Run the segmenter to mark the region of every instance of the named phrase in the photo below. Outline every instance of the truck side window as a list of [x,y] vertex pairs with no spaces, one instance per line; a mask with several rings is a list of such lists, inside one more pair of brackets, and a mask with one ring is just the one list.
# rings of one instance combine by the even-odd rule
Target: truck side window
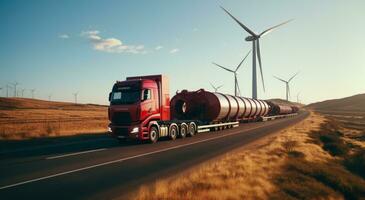
[[149,89],[145,89],[143,92],[143,101],[146,100],[151,99],[151,90]]

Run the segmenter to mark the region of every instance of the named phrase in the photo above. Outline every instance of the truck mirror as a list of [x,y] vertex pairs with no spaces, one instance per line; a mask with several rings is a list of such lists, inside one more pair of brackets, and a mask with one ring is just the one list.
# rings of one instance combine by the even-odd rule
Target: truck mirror
[[110,91],[109,96],[109,101],[111,101],[111,97],[112,93]]

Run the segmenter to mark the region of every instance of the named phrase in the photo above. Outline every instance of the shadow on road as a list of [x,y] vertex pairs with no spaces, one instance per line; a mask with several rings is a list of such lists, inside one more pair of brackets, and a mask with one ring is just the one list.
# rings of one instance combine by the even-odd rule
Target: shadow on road
[[112,137],[106,133],[99,133],[95,134],[88,134],[69,136],[56,137],[40,138],[35,138],[24,140],[0,140],[0,160],[4,159],[24,157],[41,156],[58,154],[62,154],[74,152],[84,151],[103,148],[110,148],[117,147],[134,145],[138,145],[138,142],[128,141],[119,141]]

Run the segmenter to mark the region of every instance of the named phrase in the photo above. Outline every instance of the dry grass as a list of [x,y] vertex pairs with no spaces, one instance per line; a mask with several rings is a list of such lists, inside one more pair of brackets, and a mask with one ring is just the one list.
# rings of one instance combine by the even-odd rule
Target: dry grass
[[312,135],[323,130],[323,125],[327,123],[325,118],[312,112],[310,117],[302,122],[275,135],[264,139],[247,148],[232,152],[217,160],[211,161],[175,177],[159,180],[155,184],[142,186],[135,199],[141,200],[150,199],[345,199],[357,199],[365,194],[365,181],[347,170],[341,163],[341,158],[333,156],[323,148],[323,144]]
[[80,134],[81,133],[90,133],[105,132],[108,124],[107,111],[107,107],[103,106],[80,104],[57,102],[51,102],[31,99],[13,98],[0,98],[0,139],[22,139],[38,137],[60,136]]

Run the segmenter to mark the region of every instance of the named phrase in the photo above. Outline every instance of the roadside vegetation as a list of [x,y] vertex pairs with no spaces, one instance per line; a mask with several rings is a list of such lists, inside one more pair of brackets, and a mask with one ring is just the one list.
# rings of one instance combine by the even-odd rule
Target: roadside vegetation
[[29,139],[29,138],[62,136],[89,133],[105,132],[108,124],[107,111],[107,107],[103,106],[86,104],[79,104],[59,102],[52,102],[34,99],[16,98],[0,98],[0,140]]
[[365,195],[365,148],[364,131],[345,128],[345,123],[324,117],[319,114],[311,113],[310,117],[296,125],[239,150],[230,153],[216,160],[209,161],[199,166],[174,177],[156,181],[154,184],[145,185],[140,188],[135,199],[141,200],[150,199],[364,199]]

